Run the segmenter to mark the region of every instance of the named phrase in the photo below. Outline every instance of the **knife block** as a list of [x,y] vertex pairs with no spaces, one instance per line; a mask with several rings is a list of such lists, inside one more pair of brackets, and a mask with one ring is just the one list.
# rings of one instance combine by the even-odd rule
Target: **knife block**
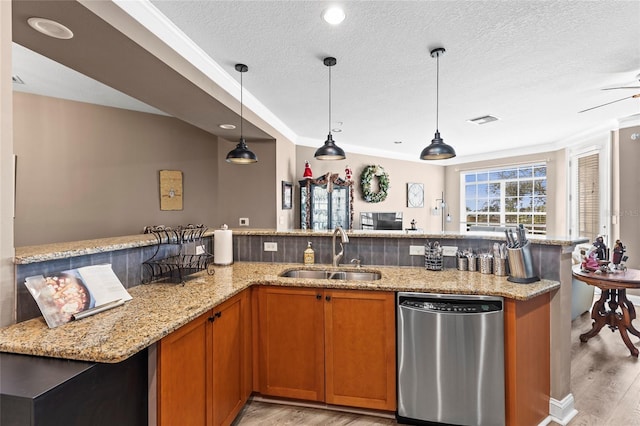
[[533,260],[531,252],[531,245],[528,240],[522,247],[516,248],[507,248],[509,269],[509,277],[506,279],[511,282],[526,284],[527,283],[532,283],[540,280],[540,278],[535,275],[534,270]]

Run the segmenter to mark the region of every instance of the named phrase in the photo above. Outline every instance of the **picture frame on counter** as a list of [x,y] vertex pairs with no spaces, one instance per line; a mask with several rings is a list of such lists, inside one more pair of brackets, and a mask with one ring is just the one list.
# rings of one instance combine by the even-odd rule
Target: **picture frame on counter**
[[293,209],[293,186],[292,182],[282,181],[282,210]]

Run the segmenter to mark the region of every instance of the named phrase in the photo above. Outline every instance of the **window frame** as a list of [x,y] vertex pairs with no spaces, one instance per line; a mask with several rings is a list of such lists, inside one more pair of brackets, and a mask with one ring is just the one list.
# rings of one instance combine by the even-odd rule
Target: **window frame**
[[[530,216],[531,221],[524,223],[530,233],[541,235],[547,235],[548,209],[548,176],[549,166],[548,161],[534,161],[525,163],[506,164],[498,166],[460,171],[460,233],[473,232],[469,229],[468,214],[475,214],[477,220],[480,211],[476,209],[473,213],[467,211],[467,187],[469,183],[466,176],[487,174],[487,180],[474,180],[476,187],[487,184],[486,198],[480,197],[475,193],[475,200],[481,199],[486,200],[487,209],[485,213],[489,216],[499,216],[499,223],[492,223],[488,216],[486,223],[473,223],[480,226],[495,227],[516,226],[520,222],[519,216],[523,215]],[[506,189],[508,185],[515,184],[518,192],[523,183],[533,185],[526,195],[522,196],[518,193],[515,197],[508,197]],[[520,203],[528,197],[529,211],[506,211],[507,201]],[[535,196],[535,182],[544,181],[544,194]],[[503,178],[492,178],[491,175],[504,174],[512,170],[515,176]],[[543,198],[543,211],[536,211],[535,199]],[[497,186],[498,197],[492,197],[489,188]],[[545,168],[544,176],[540,176],[535,173],[535,168]],[[516,221],[507,223],[507,218],[510,214],[516,216]],[[544,217],[544,224],[537,224],[536,217]],[[497,203],[499,209],[491,211],[491,203]],[[528,169],[532,170],[529,176],[522,174]]]

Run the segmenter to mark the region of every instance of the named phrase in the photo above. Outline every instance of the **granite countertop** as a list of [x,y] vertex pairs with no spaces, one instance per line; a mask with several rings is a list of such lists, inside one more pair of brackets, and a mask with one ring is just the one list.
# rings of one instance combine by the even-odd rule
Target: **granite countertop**
[[[0,351],[50,357],[109,363],[120,362],[145,348],[243,290],[253,285],[268,285],[388,291],[407,291],[462,294],[496,295],[519,300],[527,300],[561,287],[558,281],[544,280],[530,284],[515,284],[507,281],[506,277],[449,269],[442,271],[428,271],[423,268],[401,267],[362,267],[359,271],[380,271],[382,276],[380,280],[368,282],[319,279],[279,278],[280,273],[293,268],[301,268],[302,264],[284,264],[240,262],[230,266],[215,267],[215,274],[210,276],[204,271],[192,275],[185,285],[156,283],[138,286],[128,289],[133,298],[124,305],[88,318],[66,324],[50,330],[41,317],[0,329]],[[332,269],[325,264],[304,269]],[[354,270],[354,268],[341,268],[341,270]]]
[[[154,245],[158,242],[152,234],[139,234],[135,235],[68,242],[64,242],[22,247],[15,247],[14,264],[27,264],[111,251]],[[446,240],[447,239],[464,239],[503,240],[504,235],[499,233],[480,232],[463,234],[450,232],[433,234],[411,231],[366,231],[352,230],[347,232],[350,238],[417,238]],[[286,236],[295,237],[324,236],[331,237],[332,231],[293,230],[281,231],[270,229],[252,229],[243,228],[232,230],[234,235],[251,236]],[[558,237],[542,236],[530,236],[529,238],[532,244],[564,246],[569,246],[588,241],[587,239],[570,239]],[[213,235],[213,230],[209,229],[203,236],[207,237]]]

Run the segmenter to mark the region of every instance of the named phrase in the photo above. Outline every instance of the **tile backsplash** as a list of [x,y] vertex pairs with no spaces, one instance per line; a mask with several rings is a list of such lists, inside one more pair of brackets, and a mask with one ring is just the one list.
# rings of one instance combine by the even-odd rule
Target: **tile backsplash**
[[[149,277],[141,264],[155,254],[156,246],[147,246],[41,262],[16,265],[16,306],[18,323],[41,315],[35,302],[24,285],[25,278],[34,275],[47,275],[74,268],[103,263],[111,263],[115,273],[126,288],[137,286]],[[315,253],[315,262],[319,264],[332,264],[332,236],[250,235],[233,235],[234,261],[281,263],[302,263],[304,250],[310,240]],[[359,259],[363,266],[403,266],[424,267],[424,256],[413,256],[409,254],[409,246],[425,245],[425,238],[406,238],[350,236],[350,242],[344,245],[344,255],[340,264],[350,266],[352,259]],[[533,259],[538,277],[558,281],[560,277],[560,262],[561,246],[542,244],[532,244]],[[442,245],[473,249],[477,252],[489,252],[494,241],[483,239],[470,239],[448,239]],[[455,257],[444,257],[444,268],[456,268]],[[273,252],[263,250],[265,242],[277,242],[278,251]],[[213,237],[205,237],[205,245],[208,252],[213,253]],[[160,250],[171,250],[168,246]],[[160,252],[157,257],[167,254]]]

